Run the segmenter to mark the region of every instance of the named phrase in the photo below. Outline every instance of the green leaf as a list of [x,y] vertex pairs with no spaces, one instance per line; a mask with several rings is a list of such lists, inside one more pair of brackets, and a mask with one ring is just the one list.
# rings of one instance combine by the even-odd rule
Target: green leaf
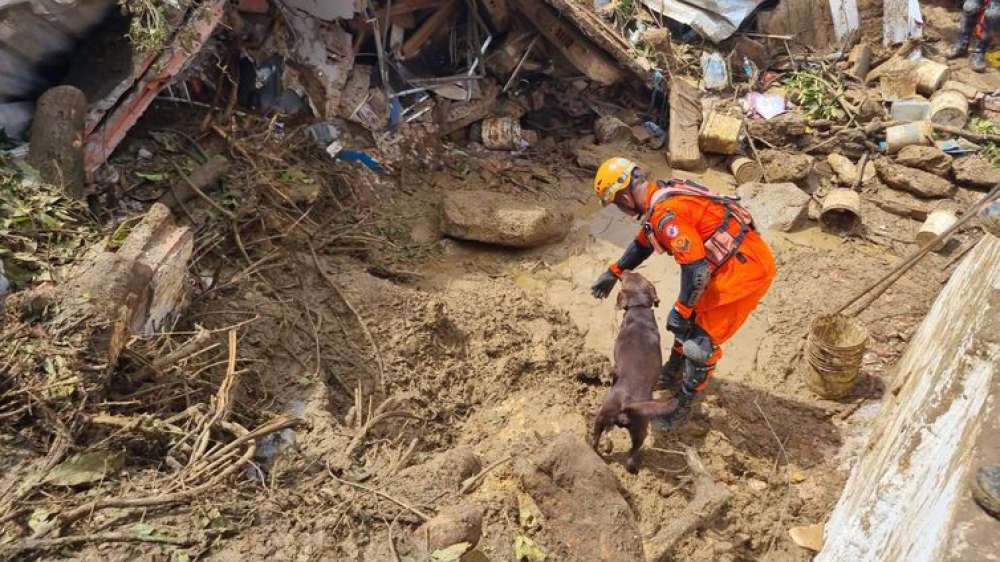
[[156,530],[152,524],[141,522],[137,523],[133,526],[133,531],[137,537],[149,537],[153,535]]
[[29,518],[28,523],[29,528],[33,531],[37,531],[45,525],[49,520],[51,513],[47,510],[40,508],[33,510]]
[[164,182],[167,178],[166,174],[160,173],[148,173],[136,172],[136,176],[147,181],[154,182]]

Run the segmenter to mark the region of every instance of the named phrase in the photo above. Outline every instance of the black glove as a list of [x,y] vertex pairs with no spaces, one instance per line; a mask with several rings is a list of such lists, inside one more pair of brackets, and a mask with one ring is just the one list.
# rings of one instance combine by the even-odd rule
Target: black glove
[[602,299],[608,296],[618,280],[614,273],[609,269],[603,273],[591,287],[591,291],[593,296],[598,299]]
[[683,317],[676,307],[674,307],[669,314],[666,321],[666,329],[671,332],[680,340],[685,340],[688,338],[692,325],[692,319]]

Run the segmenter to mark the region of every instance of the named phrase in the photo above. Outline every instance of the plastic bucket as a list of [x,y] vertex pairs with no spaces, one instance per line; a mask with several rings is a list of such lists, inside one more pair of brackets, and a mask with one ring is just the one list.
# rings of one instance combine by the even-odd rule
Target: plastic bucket
[[953,80],[950,80],[945,82],[941,88],[943,90],[955,90],[964,94],[967,99],[971,100],[977,97],[979,90],[975,87],[965,83]]
[[482,141],[484,146],[489,149],[496,150],[515,150],[519,148],[519,144],[522,136],[521,127],[518,121],[509,117],[500,117],[498,118],[489,118],[482,121],[481,129]]
[[816,318],[811,324],[806,346],[806,360],[808,365],[805,384],[814,392],[823,398],[838,399],[849,394],[857,379],[868,338],[867,329],[856,320],[840,315],[829,315]]
[[839,188],[831,190],[823,199],[819,219],[820,225],[824,231],[840,234],[845,234],[855,231],[862,223],[860,206],[861,202],[859,194],[852,189]]
[[930,111],[930,101],[920,98],[912,98],[894,101],[891,107],[891,119],[906,123],[925,120],[927,119]]
[[893,126],[886,129],[886,140],[889,153],[894,153],[906,146],[913,145],[932,145],[933,126],[927,120]]
[[[958,220],[954,213],[950,211],[939,209],[931,212],[919,230],[916,236],[916,243],[921,247],[928,245],[940,234],[952,226]],[[946,239],[938,242],[932,249],[934,251],[939,251],[945,247]]]
[[915,70],[917,91],[925,95],[929,95],[939,90],[942,86],[950,77],[950,70],[947,65],[928,60],[922,60]]
[[941,90],[932,95],[930,106],[930,119],[933,123],[958,128],[963,128],[967,122],[969,109],[968,100],[965,94],[957,90]]
[[731,172],[736,179],[739,185],[746,183],[758,182],[762,179],[763,173],[762,169],[754,160],[744,157],[737,157],[731,161],[730,166]]

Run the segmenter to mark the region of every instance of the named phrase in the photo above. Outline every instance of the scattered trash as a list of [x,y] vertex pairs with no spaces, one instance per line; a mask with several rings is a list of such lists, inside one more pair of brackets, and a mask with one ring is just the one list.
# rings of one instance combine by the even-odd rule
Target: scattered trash
[[494,118],[484,119],[481,124],[481,133],[483,145],[488,149],[497,150],[519,150],[527,146],[522,137],[522,132],[520,124],[517,120],[509,117]]
[[756,161],[745,157],[736,157],[731,162],[729,166],[730,171],[736,179],[738,184],[741,184],[760,181],[763,177],[763,169]]
[[819,219],[820,225],[825,231],[841,235],[845,235],[855,232],[862,225],[861,210],[861,199],[859,193],[851,189],[845,188],[831,189],[823,199]]
[[915,145],[931,145],[933,142],[933,125],[928,121],[917,121],[917,122],[902,124],[886,128],[886,140],[889,153],[894,153],[906,146]]
[[908,123],[927,120],[930,115],[931,105],[930,101],[923,99],[899,99],[892,102],[891,109],[891,117],[894,121],[898,121]]
[[931,97],[929,111],[929,118],[932,123],[958,128],[963,128],[968,121],[969,104],[965,94],[957,90],[942,90],[938,91]]
[[[916,235],[915,242],[922,247],[926,246],[933,242],[938,236],[946,231],[959,220],[954,213],[945,209],[937,209],[930,213]],[[938,252],[944,249],[947,239],[941,239],[931,250]]]
[[857,378],[868,340],[868,330],[855,319],[840,315],[819,316],[811,323],[806,346],[807,371],[805,379],[808,387],[819,396],[829,399],[838,399],[847,395],[853,387]]
[[766,120],[777,116],[786,111],[785,100],[783,96],[779,94],[762,94],[758,92],[752,92],[747,95],[747,102],[754,114],[758,115]]
[[725,90],[729,85],[729,75],[728,66],[725,60],[719,52],[706,53],[702,55],[701,67],[702,65],[702,78],[704,85],[707,90]]

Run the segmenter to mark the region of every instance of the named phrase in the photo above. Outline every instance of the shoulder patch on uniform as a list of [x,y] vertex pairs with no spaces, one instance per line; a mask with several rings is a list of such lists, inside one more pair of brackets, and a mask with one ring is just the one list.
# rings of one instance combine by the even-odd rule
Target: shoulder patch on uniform
[[690,249],[691,243],[687,236],[681,236],[674,239],[672,243],[674,249],[679,252],[685,252]]
[[665,232],[667,236],[672,238],[677,236],[679,232],[677,225],[672,223],[668,225]]

